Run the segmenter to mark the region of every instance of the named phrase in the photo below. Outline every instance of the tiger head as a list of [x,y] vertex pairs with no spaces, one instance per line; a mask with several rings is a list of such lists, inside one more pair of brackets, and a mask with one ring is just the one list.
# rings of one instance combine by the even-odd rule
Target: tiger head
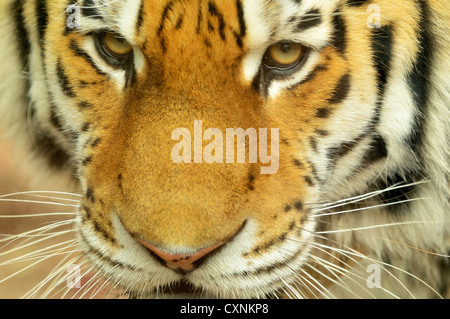
[[[90,260],[105,276],[134,296],[148,297],[173,291],[213,297],[260,297],[281,296],[315,262],[313,246],[322,237],[316,231],[329,226],[316,217],[319,204],[363,193],[381,170],[395,171],[398,163],[408,155],[409,148],[396,146],[398,141],[407,139],[409,132],[397,130],[399,123],[411,121],[412,112],[393,120],[380,114],[388,77],[399,69],[392,68],[393,22],[402,12],[401,8],[389,9],[389,18],[378,21],[365,1],[281,1],[227,0],[75,1],[59,0],[42,4],[33,31],[40,44],[31,44],[29,57],[43,63],[28,62],[29,71],[47,79],[32,84],[32,124],[49,139],[58,152],[48,152],[49,159],[64,158],[59,167],[76,173],[84,193],[77,215],[80,242]],[[419,10],[398,22],[407,31],[398,36],[413,38]],[[412,59],[406,54],[396,58],[412,64]],[[386,159],[393,147],[397,147],[388,166]],[[388,10],[380,0],[379,10]]]

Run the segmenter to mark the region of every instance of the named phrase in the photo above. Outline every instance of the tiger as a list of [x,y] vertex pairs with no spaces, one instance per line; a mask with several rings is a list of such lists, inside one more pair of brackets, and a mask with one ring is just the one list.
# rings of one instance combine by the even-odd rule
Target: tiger
[[450,277],[449,202],[450,170],[450,75],[450,7],[445,1],[433,0],[144,0],[2,0],[1,5],[0,45],[1,49],[0,121],[16,150],[16,158],[28,163],[40,179],[72,183],[81,195],[73,214],[73,228],[82,254],[102,277],[130,298],[449,298]]

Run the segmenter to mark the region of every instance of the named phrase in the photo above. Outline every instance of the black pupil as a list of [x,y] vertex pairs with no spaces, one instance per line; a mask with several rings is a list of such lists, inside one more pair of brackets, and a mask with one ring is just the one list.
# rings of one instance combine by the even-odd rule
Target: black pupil
[[126,43],[125,39],[118,37],[116,37],[116,40],[121,43]]
[[280,45],[280,48],[282,52],[287,53],[291,50],[291,45],[287,43],[284,43]]

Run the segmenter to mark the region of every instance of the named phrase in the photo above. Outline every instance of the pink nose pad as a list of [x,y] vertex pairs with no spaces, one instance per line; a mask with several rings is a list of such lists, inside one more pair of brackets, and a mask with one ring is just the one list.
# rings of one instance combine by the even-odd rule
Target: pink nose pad
[[208,247],[197,252],[192,254],[171,254],[164,251],[153,245],[147,243],[143,241],[139,240],[140,243],[164,261],[166,266],[174,270],[193,271],[196,267],[195,262],[203,258],[222,245],[223,244],[219,244]]

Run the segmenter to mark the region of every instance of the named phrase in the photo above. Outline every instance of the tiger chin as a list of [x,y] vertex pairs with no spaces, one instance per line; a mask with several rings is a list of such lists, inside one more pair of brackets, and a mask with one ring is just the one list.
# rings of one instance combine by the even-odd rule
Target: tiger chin
[[[76,179],[83,196],[75,213],[74,228],[86,257],[106,279],[134,298],[319,298],[390,297],[449,298],[449,235],[450,127],[448,75],[450,55],[448,23],[450,16],[448,5],[438,0],[373,1],[153,0],[78,1],[6,0],[0,5],[0,68],[3,78],[0,87],[0,120],[14,143],[44,179]],[[276,170],[267,172],[269,165],[276,164]]]

